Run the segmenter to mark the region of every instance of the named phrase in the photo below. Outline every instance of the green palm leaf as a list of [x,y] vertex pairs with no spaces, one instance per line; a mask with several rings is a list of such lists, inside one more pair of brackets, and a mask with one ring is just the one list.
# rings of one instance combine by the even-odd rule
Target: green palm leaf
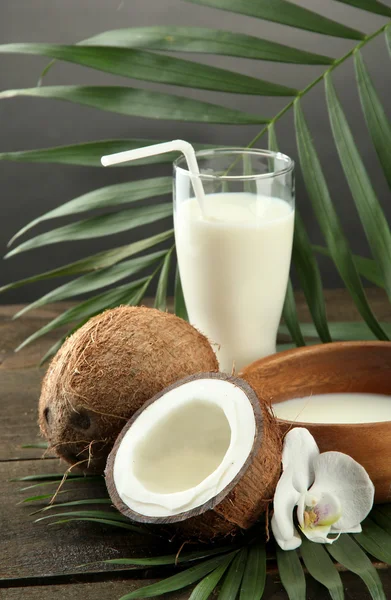
[[203,579],[199,582],[190,595],[189,600],[207,600],[214,590],[223,576],[232,561],[233,556],[229,555],[225,561]]
[[88,239],[110,235],[123,231],[125,231],[163,219],[172,215],[172,203],[163,203],[156,205],[148,205],[136,208],[115,212],[70,224],[39,235],[21,244],[7,254],[5,259],[24,251],[59,242]]
[[0,100],[26,96],[31,97],[61,100],[79,104],[102,110],[130,116],[135,116],[147,118],[210,123],[248,124],[266,123],[266,119],[237,110],[178,96],[127,87],[102,86],[98,87],[76,86],[53,86],[11,90],[0,93]]
[[181,552],[178,554],[167,555],[155,557],[135,558],[123,558],[111,559],[103,561],[105,564],[109,564],[134,566],[156,566],[173,565],[195,561],[196,561],[216,555],[220,556],[230,552],[229,557],[230,561],[233,559],[232,546],[221,546],[217,548],[211,548],[207,546],[202,550],[198,550],[193,552]]
[[83,273],[88,273],[107,268],[115,264],[128,257],[143,251],[169,239],[173,234],[173,229],[127,245],[100,252],[96,254],[58,268],[8,284],[0,288],[0,292],[17,288],[26,284],[57,277],[68,276]]
[[[24,499],[17,503],[18,504],[24,504],[28,503],[39,502],[43,500],[49,500],[53,497],[53,493],[48,493],[50,494],[42,494],[29,497]],[[57,492],[59,493],[57,494],[62,494],[67,492],[61,490]]]
[[91,298],[67,310],[30,336],[15,350],[18,351],[35,340],[55,329],[67,324],[77,321],[81,324],[93,316],[108,308],[112,308],[121,304],[138,304],[144,295],[147,287],[151,280],[151,276],[120,286]]
[[333,58],[301,50],[249,35],[216,29],[173,26],[150,26],[108,31],[94,36],[82,41],[81,45],[123,46],[133,48],[146,48],[153,50],[200,53],[207,53],[287,63],[328,65],[333,63]]
[[361,315],[375,335],[380,339],[387,340],[387,336],[377,320],[370,307],[347,241],[342,229],[340,221],[331,199],[326,181],[301,107],[300,101],[298,98],[295,102],[295,120],[297,139],[301,168],[308,193],[319,224],[334,262]]
[[[100,504],[98,505],[105,504],[112,505],[112,500],[108,497],[104,498],[93,498],[78,500],[71,501],[67,502],[50,504],[44,507],[36,512],[45,512],[53,509],[64,508],[72,506],[89,505]],[[28,498],[25,502],[29,500]]]
[[[90,510],[79,510],[81,511],[62,512],[43,516],[36,519],[35,522],[40,522],[49,519],[60,517],[68,516],[77,517],[106,518],[114,521],[118,521],[122,522],[129,523],[129,519],[125,517],[116,511]],[[144,530],[139,527],[135,527],[135,530],[142,531]]]
[[284,551],[277,547],[276,552],[279,576],[290,600],[306,600],[306,584],[304,572],[297,552],[295,551]]
[[314,12],[301,7],[286,0],[258,0],[255,2],[252,0],[185,0],[189,2],[242,14],[273,22],[327,35],[360,40],[364,38],[364,34],[358,31],[345,26],[324,17]]
[[85,275],[69,282],[57,288],[30,304],[24,307],[14,315],[14,319],[19,318],[27,312],[53,302],[63,301],[68,298],[91,292],[101,288],[106,287],[140,272],[140,271],[153,265],[159,260],[167,256],[167,251],[163,250],[152,254],[129,260],[105,269]]
[[174,247],[172,247],[166,254],[165,258],[163,262],[155,296],[155,302],[154,307],[162,311],[167,311],[167,295],[168,279],[170,271],[171,260]]
[[[361,104],[369,132],[390,188],[391,190],[391,125],[386,115],[383,107],[371,80],[360,51],[354,52],[354,60],[357,82],[360,96]],[[386,35],[389,35],[389,29],[386,29]]]
[[240,592],[239,600],[259,600],[262,598],[266,581],[266,555],[265,544],[260,541],[258,541],[249,546],[248,557],[243,576]]
[[381,15],[391,17],[391,8],[376,0],[336,0],[339,2],[365,10],[372,13]]
[[337,95],[330,74],[325,76],[326,96],[330,120],[335,142],[343,169],[371,249],[383,277],[386,291],[391,300],[391,271],[390,266],[391,246],[391,233],[385,217],[375,193],[361,158],[355,145],[353,137]]
[[[384,288],[384,283],[380,272],[378,266],[374,260],[356,255],[353,255],[353,259],[357,270],[360,275],[365,278],[379,287]],[[318,245],[312,245],[313,250],[318,253],[331,258],[331,254],[328,248],[323,247]]]
[[[140,139],[136,139],[132,139],[96,141],[64,146],[43,149],[0,153],[0,161],[10,161],[40,163],[47,163],[64,164],[97,167],[102,167],[101,160],[102,156],[121,152],[162,142],[164,140]],[[171,163],[179,155],[176,153],[170,153],[119,164],[114,167],[132,167],[146,164],[167,163]],[[200,144],[194,143],[193,145],[197,150],[210,148],[211,146],[207,144]]]
[[220,591],[218,596],[219,600],[236,600],[246,566],[247,556],[248,552],[246,547],[243,547],[233,560],[225,577]]
[[[157,596],[186,587],[198,581],[220,566],[221,564],[226,562],[228,557],[226,555],[213,558],[199,564],[159,582],[140,588],[124,596],[119,600],[131,600],[134,598],[147,598]],[[236,552],[231,554],[232,556],[237,553]]]
[[[320,271],[301,217],[296,206],[295,213],[295,227],[292,252],[292,260],[295,266],[311,315],[319,333],[320,338],[324,342],[329,342],[331,339],[328,328]],[[275,152],[280,151],[273,122],[269,127],[269,149]],[[294,299],[293,294],[285,301],[284,309],[286,314],[286,304],[287,300],[291,304],[288,318],[294,319],[294,313],[295,309],[293,306]],[[297,324],[290,320],[290,327],[293,330],[298,341],[301,341],[297,331]]]
[[373,600],[386,600],[384,592],[378,573],[365,553],[361,550],[360,546],[347,535],[341,535],[339,539],[332,544],[327,545],[327,550],[335,560],[341,564],[346,568],[359,576],[366,584]]
[[372,509],[371,514],[371,518],[385,531],[391,536],[391,505],[377,505]]
[[298,319],[296,306],[293,289],[292,285],[291,280],[289,280],[283,308],[283,313],[282,315],[288,331],[296,345],[298,347],[306,345],[301,331],[300,326]]
[[311,315],[321,340],[326,343],[332,341],[328,325],[320,271],[311,247],[310,241],[302,220],[296,209],[295,222],[295,232],[293,244],[292,257]]
[[297,90],[223,69],[168,56],[155,54],[147,51],[105,46],[69,46],[49,44],[6,44],[0,46],[0,53],[13,53],[30,54],[51,57],[100,70],[109,73],[146,81],[210,90],[243,94],[277,96],[294,96]]
[[170,193],[172,188],[172,182],[171,177],[158,177],[153,179],[141,180],[108,186],[87,193],[61,205],[37,218],[32,221],[13,236],[8,245],[10,245],[19,237],[33,227],[46,220],[66,216],[97,209],[117,206],[156,196],[161,196]]
[[178,265],[176,269],[175,279],[174,302],[174,311],[177,316],[187,321],[188,320],[188,316],[184,298],[181,282]]
[[49,526],[60,525],[66,524],[72,522],[80,522],[78,521],[97,523],[111,526],[126,530],[145,535],[150,535],[150,532],[145,530],[141,530],[135,526],[128,523],[123,522],[110,519],[97,518],[89,517],[71,517],[73,518],[63,519],[50,523]]
[[307,539],[303,538],[300,550],[305,566],[312,577],[326,587],[329,591],[330,595],[333,600],[344,600],[344,590],[341,578],[334,564],[325,550],[322,545],[308,541]]
[[387,564],[391,565],[391,535],[375,522],[368,518],[363,524],[361,533],[355,535],[355,540],[371,555]]

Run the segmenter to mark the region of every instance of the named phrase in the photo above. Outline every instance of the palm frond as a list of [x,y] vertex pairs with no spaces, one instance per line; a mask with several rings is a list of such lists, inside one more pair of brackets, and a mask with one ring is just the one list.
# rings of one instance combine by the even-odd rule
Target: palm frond
[[311,576],[318,581],[328,589],[332,600],[344,600],[344,589],[341,578],[333,562],[321,544],[312,543],[303,537],[300,552],[305,566]]
[[112,86],[53,86],[10,90],[0,92],[0,100],[22,97],[29,97],[61,100],[123,115],[156,119],[164,119],[178,121],[192,121],[208,123],[249,124],[256,124],[268,122],[268,119],[255,115],[205,102],[194,100],[184,97],[128,87]]
[[[133,139],[96,141],[36,150],[5,152],[0,152],[0,161],[9,161],[39,163],[48,163],[74,165],[94,167],[102,167],[101,162],[101,156],[138,148],[161,142],[164,140],[140,139]],[[116,165],[115,168],[120,167],[130,167],[148,164],[171,163],[177,157],[177,153],[170,153],[162,155],[154,156],[130,162],[130,163]],[[212,146],[208,144],[202,144],[192,143],[196,150],[211,148]]]
[[173,230],[169,230],[151,237],[119,247],[104,251],[98,253],[68,264],[62,267],[55,269],[8,284],[0,288],[0,292],[2,292],[20,287],[27,284],[58,277],[68,276],[83,273],[88,273],[107,268],[133,255],[144,251],[165,241],[173,236]]
[[[255,114],[178,95],[131,87],[99,86],[55,86],[5,91],[0,93],[0,100],[22,96],[63,100],[115,113],[146,118],[238,125],[265,125],[247,145],[251,148],[268,132],[270,148],[278,148],[275,127],[282,117],[291,111],[294,115],[299,161],[310,201],[327,247],[313,245],[298,211],[296,216],[293,261],[318,337],[327,343],[342,332],[342,325],[328,325],[323,293],[322,278],[316,258],[317,252],[330,256],[362,317],[366,327],[364,335],[384,339],[389,337],[388,327],[378,321],[370,306],[361,281],[361,276],[384,288],[391,300],[391,272],[388,265],[391,252],[391,233],[384,214],[357,148],[332,82],[332,73],[353,56],[363,115],[386,180],[391,184],[391,127],[362,55],[367,44],[384,33],[387,44],[391,46],[390,22],[386,22],[374,32],[362,32],[286,0],[186,0],[193,4],[247,16],[310,32],[355,41],[343,56],[335,58],[240,33],[205,28],[179,27],[156,27],[130,28],[105,32],[74,45],[32,44],[9,44],[0,46],[0,53],[37,54],[94,68],[109,73],[157,83],[239,94],[288,96],[287,104],[271,117]],[[168,239],[172,231],[151,238],[100,253],[0,288],[4,291],[29,283],[65,275],[78,276],[76,280],[59,287],[30,305],[26,310],[54,301],[70,298],[115,284],[162,260],[156,305],[165,310],[171,255],[155,253],[129,260],[132,256]],[[328,185],[302,107],[302,99],[320,82],[325,82],[328,112],[338,155],[365,233],[372,251],[373,259],[353,255],[330,194]],[[109,235],[167,217],[171,212],[166,204],[117,210],[104,216],[88,218],[47,232],[23,242],[9,252],[8,256],[51,243]],[[172,51],[232,56],[305,65],[324,65],[322,72],[300,90],[285,86],[283,82],[273,82],[169,55]],[[92,191],[38,217],[15,235],[13,241],[37,224],[50,219],[104,207],[116,208],[125,203],[164,194],[169,190],[169,177],[130,182]],[[132,139],[125,140],[105,140],[56,148],[0,153],[0,160],[7,160],[98,166],[102,155],[147,145],[158,140]],[[139,303],[150,283],[149,278],[117,286],[117,290],[100,293],[48,324],[49,332],[61,324],[71,324],[71,332],[96,312],[123,302]],[[284,309],[285,322],[295,345],[303,345],[305,332],[298,322],[292,287],[289,283]],[[346,5],[364,10],[372,14],[390,18],[391,9],[378,0],[338,0]],[[175,290],[175,310],[180,316],[187,317],[178,273]],[[157,156],[130,164],[162,163],[171,161],[174,156]],[[357,324],[349,326],[349,336],[358,335]],[[41,329],[24,343],[29,342],[46,333]],[[58,349],[61,340],[48,351],[47,357]],[[197,148],[210,146],[198,144]]]
[[265,545],[262,540],[258,540],[249,546],[247,563],[246,564],[240,589],[239,600],[259,600],[262,598],[266,581],[266,552]]
[[377,198],[368,175],[358,151],[345,115],[336,93],[330,73],[325,76],[326,95],[331,125],[338,154],[358,212],[374,257],[383,276],[386,291],[391,301],[391,274],[389,258],[391,254],[391,232],[383,211]]
[[155,308],[156,308],[162,311],[167,311],[167,297],[168,279],[170,271],[171,260],[174,247],[172,247],[166,254],[164,260],[162,264],[160,275],[157,287],[155,298]]
[[80,221],[54,229],[48,232],[39,235],[21,244],[9,252],[4,258],[7,258],[25,251],[51,244],[61,242],[95,238],[114,234],[122,231],[126,231],[144,225],[149,224],[168,217],[172,215],[172,203],[163,203],[156,205],[150,205],[119,211]]
[[306,187],[316,215],[331,256],[340,275],[351,295],[361,315],[370,328],[379,339],[388,340],[387,335],[381,327],[370,307],[351,252],[336,211],[332,202],[326,181],[301,107],[299,98],[295,103],[295,122],[300,163]]
[[[295,218],[295,228],[292,252],[292,260],[296,269],[306,300],[314,322],[320,337],[323,342],[330,342],[331,338],[329,333],[320,271],[307,234],[304,223],[297,208],[296,207]],[[274,124],[269,127],[269,149],[278,152],[279,150]],[[292,295],[288,301],[293,302]]]
[[[278,96],[295,96],[297,90],[281,85],[223,69],[146,51],[106,46],[69,46],[50,44],[6,44],[0,46],[0,53],[15,53],[39,55],[54,58],[103,71],[108,73],[142,80],[174,85],[215,91],[255,95]],[[193,75],[189,79],[189,71]]]
[[172,186],[172,182],[170,177],[158,177],[151,179],[117,184],[97,189],[65,203],[33,220],[14,235],[9,242],[9,246],[19,237],[24,234],[30,229],[46,220],[67,216],[89,211],[131,203],[152,197],[161,196],[170,193]]
[[337,37],[359,40],[364,38],[365,34],[345,26],[337,22],[324,17],[316,13],[285,0],[258,0],[256,3],[251,0],[185,0],[188,2],[220,9],[232,12],[246,15],[309,31]]
[[148,598],[162,595],[162,594],[182,589],[198,581],[216,569],[222,564],[227,562],[229,557],[233,557],[238,551],[235,551],[229,554],[212,558],[164,580],[158,582],[138,589],[122,597],[121,600],[131,600],[134,598]]
[[365,583],[370,593],[373,600],[386,600],[386,598],[380,578],[375,568],[366,554],[354,540],[349,536],[344,534],[335,542],[327,546],[327,550],[332,557],[346,568],[359,576]]
[[64,325],[77,321],[84,322],[88,319],[106,309],[121,304],[131,304],[140,302],[146,291],[146,286],[151,282],[151,277],[146,277],[139,280],[120,286],[91,298],[69,309],[48,323],[25,340],[16,350],[17,351],[49,332]]
[[[358,87],[362,108],[368,128],[370,134],[385,176],[391,190],[391,125],[386,115],[382,104],[374,87],[362,56],[359,50],[353,54]],[[389,34],[389,29],[386,29],[386,34]]]
[[288,63],[329,65],[333,63],[333,59],[327,56],[305,51],[253,36],[218,29],[176,26],[151,26],[147,27],[126,28],[104,32],[84,40],[79,44],[86,45],[96,45],[133,48],[145,48],[152,50],[199,53],[205,53]]
[[306,600],[306,582],[304,572],[297,551],[284,551],[277,547],[276,554],[279,574],[282,584],[285,589],[290,600]]

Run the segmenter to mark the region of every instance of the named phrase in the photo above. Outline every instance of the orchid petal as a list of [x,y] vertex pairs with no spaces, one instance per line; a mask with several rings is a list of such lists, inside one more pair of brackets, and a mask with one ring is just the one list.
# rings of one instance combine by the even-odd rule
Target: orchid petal
[[358,524],[358,525],[350,527],[350,528],[342,530],[338,529],[333,526],[332,526],[330,534],[351,534],[360,533],[362,532],[362,528],[361,524]]
[[315,528],[308,528],[302,530],[305,536],[312,542],[325,544],[326,543],[330,544],[336,540],[332,538],[328,538],[328,534],[329,534],[331,530],[331,526],[319,526]]
[[[275,490],[274,501],[274,513],[272,521],[272,527],[274,522],[273,534],[275,528],[278,533],[279,538],[288,542],[295,537],[296,530],[293,523],[293,510],[301,495],[295,489],[292,484],[293,465],[291,465],[283,472]],[[282,547],[280,543],[278,544]]]
[[282,550],[287,550],[285,551],[293,550],[299,547],[302,543],[301,538],[296,529],[294,527],[294,535],[290,539],[286,539],[282,536],[280,531],[278,527],[277,521],[274,514],[271,521],[271,525],[274,537],[276,541]]
[[312,496],[321,498],[326,493],[337,498],[341,506],[341,517],[333,524],[333,528],[339,531],[350,529],[365,519],[373,506],[374,496],[374,486],[367,473],[363,467],[348,455],[337,452],[326,452],[317,456],[314,461],[315,475],[315,481],[309,492]]
[[314,470],[314,462],[319,455],[319,449],[313,437],[306,428],[293,428],[285,435],[282,457],[283,470],[285,471],[289,466],[293,467],[292,483],[294,487],[298,492],[302,493],[306,492],[314,480],[315,475]]

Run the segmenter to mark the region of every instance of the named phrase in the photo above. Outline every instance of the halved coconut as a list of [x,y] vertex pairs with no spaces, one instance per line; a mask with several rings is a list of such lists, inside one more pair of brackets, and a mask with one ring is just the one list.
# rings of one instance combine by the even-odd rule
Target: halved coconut
[[147,523],[165,524],[174,523],[185,535],[210,538],[250,527],[266,508],[272,497],[280,473],[281,445],[277,427],[266,406],[261,406],[255,393],[245,381],[218,373],[203,373],[188,377],[163,390],[143,406],[126,425],[117,439],[108,459],[106,470],[106,482],[112,501],[118,509],[132,520]]

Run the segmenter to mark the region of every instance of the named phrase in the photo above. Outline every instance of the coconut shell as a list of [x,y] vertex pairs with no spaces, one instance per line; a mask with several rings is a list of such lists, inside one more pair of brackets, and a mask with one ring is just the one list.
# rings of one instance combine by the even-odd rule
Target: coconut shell
[[[260,403],[254,391],[246,381],[220,373],[200,373],[178,381],[159,393],[140,408],[121,431],[108,458],[105,474],[107,487],[113,503],[120,512],[134,521],[163,525],[167,525],[182,538],[196,538],[200,540],[210,540],[217,537],[233,535],[252,526],[267,509],[272,500],[281,470],[282,443],[276,419],[271,414],[265,404]],[[217,378],[232,383],[243,390],[253,407],[256,424],[256,432],[252,449],[245,463],[237,475],[219,494],[195,509],[169,517],[149,517],[133,511],[121,499],[116,489],[113,473],[116,454],[124,436],[137,418],[145,409],[169,391],[188,382],[205,378],[213,379]]]
[[186,322],[174,315],[149,308],[123,306],[105,312],[91,319],[66,340],[51,362],[43,382],[39,406],[39,424],[42,433],[60,457],[72,464],[78,463],[83,472],[103,473],[107,457],[116,438],[124,425],[144,403],[167,386],[188,375],[202,371],[218,371],[218,362],[207,338]]

